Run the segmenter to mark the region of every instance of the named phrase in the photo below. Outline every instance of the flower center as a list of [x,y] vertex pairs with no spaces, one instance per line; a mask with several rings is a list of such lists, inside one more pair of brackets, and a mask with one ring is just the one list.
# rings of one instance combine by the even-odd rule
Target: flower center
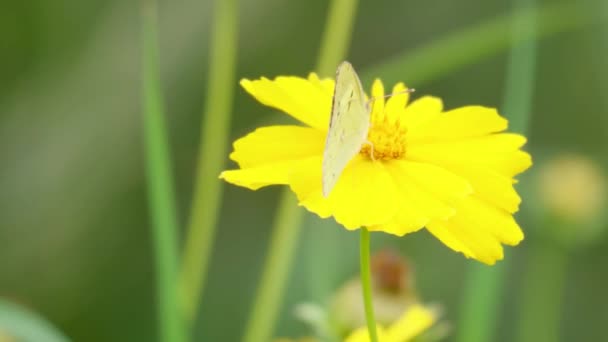
[[364,144],[359,153],[368,156],[370,159],[381,160],[401,159],[405,156],[406,148],[406,135],[407,129],[398,119],[394,122],[390,122],[386,116],[382,115],[384,118],[372,118],[372,124],[368,133],[368,143]]

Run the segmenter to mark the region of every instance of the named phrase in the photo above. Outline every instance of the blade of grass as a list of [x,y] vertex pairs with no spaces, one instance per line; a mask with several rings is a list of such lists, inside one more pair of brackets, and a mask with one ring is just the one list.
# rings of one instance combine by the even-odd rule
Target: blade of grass
[[520,305],[516,341],[523,342],[550,341],[560,341],[560,336],[563,292],[565,285],[568,261],[568,255],[564,246],[559,246],[548,238],[543,241],[535,241],[529,245],[529,252],[526,259],[526,267],[522,282],[521,297],[518,301]]
[[222,197],[223,183],[217,179],[224,166],[229,133],[232,106],[235,84],[235,76],[238,30],[238,9],[236,0],[219,0],[215,2],[210,52],[209,81],[201,129],[197,170],[190,220],[186,237],[180,276],[181,305],[184,314],[190,325],[195,318],[205,283],[215,235],[218,213]]
[[[377,77],[381,77],[386,84],[392,84],[404,80],[417,87],[426,82],[430,82],[473,63],[503,51],[516,44],[579,28],[591,24],[576,8],[576,3],[559,3],[533,8],[519,8],[514,13],[498,17],[448,34],[416,49],[394,57],[365,70],[363,78],[367,84]],[[526,22],[530,17],[534,17],[537,24],[536,30],[527,30],[515,31],[511,30],[513,22]]]
[[327,21],[322,38],[319,53],[316,70],[322,77],[333,76],[333,75],[339,63],[347,56],[358,4],[358,0],[335,0],[330,3]]
[[143,82],[144,131],[149,208],[151,219],[155,257],[160,340],[168,342],[179,342],[186,341],[186,335],[179,310],[177,283],[178,268],[177,239],[178,226],[177,224],[168,141],[164,118],[160,83],[156,4],[154,0],[142,0]]
[[[510,131],[524,133],[527,129],[528,119],[531,109],[535,74],[536,46],[535,33],[536,29],[535,0],[514,0],[516,11],[525,11],[526,15],[516,15],[512,17],[512,24],[514,45],[511,50],[508,64],[506,85],[502,112],[509,120]],[[468,273],[456,341],[467,342],[481,342],[494,340],[500,310],[505,274],[508,269],[510,259],[506,258],[500,264],[493,267],[477,264],[471,264]],[[519,41],[520,37],[528,37],[528,39]]]
[[[250,342],[269,341],[273,333],[276,320],[280,307],[292,260],[295,253],[303,217],[303,213],[290,189],[284,189],[280,198],[272,232],[270,245],[263,269],[262,276],[244,334],[243,341]],[[316,70],[323,76],[332,74],[334,69],[345,56],[349,43],[357,5],[357,0],[335,0],[330,3],[329,11]]]

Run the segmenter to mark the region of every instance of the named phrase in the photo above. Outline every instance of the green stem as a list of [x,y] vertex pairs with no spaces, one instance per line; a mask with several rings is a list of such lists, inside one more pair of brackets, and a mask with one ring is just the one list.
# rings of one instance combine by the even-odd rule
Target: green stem
[[224,166],[229,135],[230,121],[235,83],[238,11],[236,0],[215,1],[214,17],[210,51],[209,79],[202,123],[197,170],[190,221],[186,237],[180,279],[181,307],[190,324],[194,320],[204,287],[215,234],[218,214],[224,184],[217,178]]
[[269,249],[260,283],[245,331],[243,342],[270,341],[276,319],[282,298],[292,259],[295,253],[297,239],[299,234],[303,213],[291,191],[284,191],[279,202],[279,206],[275,220]]
[[164,118],[160,83],[156,7],[155,0],[144,0],[142,4],[143,66],[143,85],[144,129],[149,207],[153,232],[153,240],[156,257],[156,270],[158,313],[160,322],[160,340],[167,342],[179,342],[186,341],[186,334],[179,310],[177,286],[178,265],[177,236],[178,229],[171,172],[168,141]]
[[526,263],[527,269],[524,274],[520,306],[518,333],[516,341],[522,342],[551,341],[559,341],[562,296],[566,274],[567,256],[562,249],[555,244],[547,241],[540,241],[530,245],[530,252]]
[[360,272],[365,313],[369,336],[370,338],[370,342],[377,342],[378,340],[376,325],[376,321],[374,315],[374,311],[372,295],[370,261],[370,232],[365,228],[360,228]]
[[322,76],[333,76],[338,64],[346,57],[350,42],[358,1],[356,0],[333,0],[330,4],[327,20],[321,43],[317,66],[317,72]]
[[[528,121],[532,100],[536,54],[536,41],[531,38],[535,36],[536,23],[535,8],[535,0],[515,0],[516,11],[527,9],[529,14],[525,16],[515,16],[512,23],[513,37],[529,37],[530,39],[513,46],[510,54],[504,98],[503,113],[510,121],[510,129],[515,132],[524,133],[527,129]],[[464,295],[464,302],[456,341],[463,342],[481,342],[494,340],[495,332],[499,318],[505,273],[509,266],[509,259],[508,258],[492,268],[483,265],[475,264],[470,267]]]

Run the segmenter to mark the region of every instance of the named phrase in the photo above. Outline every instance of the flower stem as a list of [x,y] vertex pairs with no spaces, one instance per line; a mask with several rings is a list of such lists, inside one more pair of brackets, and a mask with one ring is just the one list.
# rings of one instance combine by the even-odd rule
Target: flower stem
[[243,342],[270,341],[283,294],[291,263],[296,247],[297,238],[299,234],[303,213],[291,191],[284,191],[279,202],[279,206],[275,220],[269,249],[260,283],[245,331]]
[[[273,332],[277,314],[282,300],[284,287],[289,275],[289,268],[295,252],[303,216],[303,212],[289,189],[285,189],[280,197],[267,258],[263,270],[262,276],[244,334],[243,341],[248,342],[269,341]],[[334,0],[330,5],[330,12],[327,21],[320,51],[317,70],[321,76],[331,75],[334,69],[344,57],[348,47],[357,0]]]
[[238,12],[237,14],[237,0],[224,0],[215,2],[210,52],[209,81],[201,129],[197,170],[190,220],[186,237],[180,279],[181,308],[190,324],[194,320],[204,287],[215,234],[218,212],[221,201],[223,183],[217,179],[224,166],[228,139],[235,81]]
[[[536,27],[535,0],[515,0],[515,10],[530,9],[529,16],[516,16],[512,23],[513,31],[513,37],[525,36],[531,38],[514,46],[511,51],[508,66],[506,87],[504,95],[504,103],[502,111],[509,120],[511,130],[521,133],[526,132],[532,99],[536,53],[536,42],[533,38]],[[456,341],[463,342],[474,342],[493,341],[501,305],[500,301],[505,275],[509,265],[508,258],[499,265],[490,268],[486,266],[477,264],[471,265],[465,290],[463,308]]]
[[364,305],[366,319],[370,341],[371,342],[377,342],[378,338],[376,328],[376,321],[374,316],[374,312],[372,296],[371,281],[370,258],[370,232],[365,228],[360,228],[360,272]]
[[185,341],[187,336],[179,310],[177,286],[178,264],[177,239],[178,227],[177,223],[167,134],[164,119],[160,82],[156,8],[155,0],[142,0],[143,82],[144,130],[149,207],[153,232],[153,241],[155,250],[158,312],[160,323],[160,341],[169,342],[180,342]]

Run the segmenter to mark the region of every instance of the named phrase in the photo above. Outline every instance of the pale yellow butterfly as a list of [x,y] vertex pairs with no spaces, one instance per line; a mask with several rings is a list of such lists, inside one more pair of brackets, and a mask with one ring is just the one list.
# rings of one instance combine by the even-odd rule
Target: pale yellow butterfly
[[322,196],[327,197],[337,182],[340,175],[352,158],[358,154],[363,144],[367,143],[367,137],[370,126],[370,109],[362,86],[358,76],[349,62],[345,61],[339,65],[336,73],[335,86],[329,126],[323,157],[322,170]]

